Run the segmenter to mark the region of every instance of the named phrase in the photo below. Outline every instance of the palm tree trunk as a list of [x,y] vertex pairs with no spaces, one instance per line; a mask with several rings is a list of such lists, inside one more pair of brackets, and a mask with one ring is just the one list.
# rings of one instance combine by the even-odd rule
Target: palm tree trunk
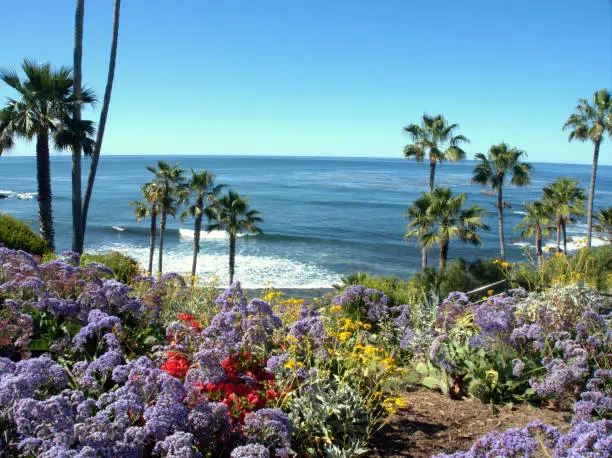
[[[79,133],[81,118],[81,103],[76,103],[73,110],[73,127],[76,133],[76,140],[72,148],[72,250],[77,253],[82,254],[83,250],[82,207],[81,168],[81,158],[82,146],[80,140],[80,131]],[[75,25],[75,32],[73,80],[73,93],[76,98],[80,98],[81,93],[82,75],[82,54],[83,32],[84,6],[84,0],[76,0]]]
[[503,187],[499,186],[497,196],[498,221],[499,225],[500,250],[500,256],[502,260],[505,260],[505,253],[506,255],[505,248],[504,232],[503,221],[503,203],[502,188]]
[[91,198],[101,150],[108,113],[114,78],[117,50],[120,13],[121,0],[115,0],[114,5],[113,28],[113,35],[110,54],[107,82],[104,95],[97,132],[96,142],[93,153],[90,168],[87,185],[85,192],[83,203],[82,220],[83,240],[84,238],[87,222],[88,210]]
[[234,274],[235,261],[236,235],[230,234],[230,239],[229,244],[230,242],[229,264],[229,268],[230,286],[233,282]]
[[558,253],[560,250],[560,243],[561,237],[560,239],[561,233],[561,217],[558,217],[557,219],[556,230],[556,252]]
[[159,245],[158,266],[158,272],[161,276],[162,273],[163,257],[164,231],[165,232],[167,218],[167,214],[165,210],[162,210],[161,214],[160,223]]
[[156,241],[157,217],[157,213],[152,211],[151,217],[150,240],[150,248],[149,259],[148,270],[150,276],[153,272],[153,263]]
[[37,135],[36,149],[37,159],[37,171],[38,191],[39,213],[40,235],[47,243],[49,249],[55,251],[54,238],[54,233],[52,209],[51,175],[50,166],[49,139],[49,133],[47,129],[41,129]]
[[435,177],[436,161],[430,158],[430,169],[429,190],[429,194],[432,195],[434,189]]
[[566,227],[566,223],[564,218],[562,219],[561,220],[561,224],[563,239],[563,250],[564,254],[567,254],[567,246]]
[[427,267],[428,260],[427,259],[427,249],[424,247],[422,247],[422,271],[425,271]]
[[442,271],[445,267],[448,257],[449,242],[445,240],[441,240],[440,243],[439,269],[439,273],[443,272]]
[[536,228],[535,239],[536,251],[537,255],[538,265],[539,267],[541,264],[543,254],[542,247],[542,235],[541,231],[539,227]]
[[192,276],[196,277],[195,276],[197,267],[197,262],[198,254],[200,250],[200,235],[202,224],[203,213],[196,215],[195,221],[194,244],[194,248],[192,268]]
[[597,141],[595,144],[590,185],[588,208],[587,217],[587,236],[586,247],[589,248],[591,247],[592,219],[595,188],[597,167],[599,151],[601,141]]

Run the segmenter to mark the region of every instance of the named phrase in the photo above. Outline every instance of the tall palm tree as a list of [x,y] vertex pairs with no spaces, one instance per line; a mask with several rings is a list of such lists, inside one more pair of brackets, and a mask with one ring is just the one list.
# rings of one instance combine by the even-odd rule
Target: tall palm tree
[[[94,151],[93,151],[87,183],[83,198],[82,219],[82,226],[83,236],[80,241],[83,245],[87,222],[88,211],[99,161],[109,108],[114,79],[116,62],[120,16],[121,0],[114,0],[113,25],[112,40],[106,86],[101,109]],[[81,252],[83,247],[81,244]]]
[[425,209],[424,214],[427,221],[428,232],[419,234],[419,240],[421,244],[428,248],[438,244],[440,250],[439,261],[439,271],[443,270],[447,261],[450,241],[455,238],[459,238],[463,241],[477,245],[482,244],[482,240],[477,233],[477,229],[489,229],[482,219],[486,210],[476,205],[463,209],[467,199],[466,193],[453,196],[450,188],[436,188],[432,194],[423,193],[413,204],[416,208]]
[[36,137],[37,172],[40,232],[50,248],[54,249],[54,236],[50,166],[50,137],[66,127],[64,122],[72,112],[75,105],[91,103],[95,100],[92,93],[85,88],[77,98],[73,93],[73,81],[71,70],[65,67],[53,69],[50,64],[39,64],[29,60],[24,60],[22,68],[26,78],[23,82],[15,71],[6,69],[0,70],[0,79],[19,94],[19,100],[9,99],[7,104],[0,112],[0,152],[12,148],[14,137],[21,137],[30,140]]
[[249,207],[248,198],[241,198],[237,192],[230,190],[219,199],[213,210],[212,214],[216,221],[209,226],[210,230],[223,230],[227,232],[229,236],[229,268],[230,286],[233,282],[235,262],[235,252],[237,235],[243,232],[260,234],[264,232],[257,225],[257,223],[263,222],[262,213]]
[[[405,212],[405,218],[409,221],[407,234],[406,232],[405,239],[416,238],[420,243],[420,236],[428,232],[432,222],[430,217],[427,212],[429,208],[429,201],[422,199],[417,199],[412,204]],[[427,250],[421,243],[422,253],[422,269],[424,272],[427,267]]]
[[594,229],[601,234],[605,238],[612,241],[612,207],[605,207],[607,208],[600,209],[595,216],[595,220],[596,222],[593,226]]
[[[72,250],[78,253],[82,253],[83,244],[81,240],[83,236],[82,221],[82,209],[81,164],[81,156],[82,148],[80,135],[75,135],[75,140],[72,146],[72,226]],[[80,97],[82,84],[82,55],[83,33],[84,11],[85,4],[84,0],[76,0],[75,19],[75,27],[74,31],[75,37],[73,59],[73,92],[76,97]],[[76,104],[73,109],[72,118],[76,127],[81,123],[81,104]]]
[[168,215],[175,216],[177,207],[183,197],[182,191],[184,186],[184,170],[179,167],[179,162],[172,165],[163,160],[157,161],[157,167],[147,166],[146,169],[154,174],[154,180],[160,189],[159,209],[160,215],[159,248],[158,265],[159,274],[162,274],[164,238]]
[[543,196],[545,203],[553,209],[556,220],[556,227],[557,233],[556,248],[558,253],[560,248],[560,238],[562,233],[563,239],[563,252],[567,254],[566,226],[567,222],[571,222],[575,216],[584,216],[584,202],[586,199],[584,189],[579,185],[580,180],[567,177],[560,177],[543,188]]
[[217,202],[220,192],[227,185],[215,183],[215,175],[207,170],[197,171],[191,170],[191,177],[186,186],[192,197],[193,201],[180,217],[183,222],[188,217],[194,218],[194,249],[191,276],[195,276],[197,265],[197,259],[200,248],[200,239],[203,217],[206,215],[208,219],[212,219],[213,215],[211,209]]
[[526,202],[523,205],[526,214],[519,224],[516,226],[515,230],[520,232],[521,239],[535,236],[535,240],[536,252],[539,265],[543,256],[542,245],[543,237],[550,235],[550,225],[551,221],[550,216],[553,210],[540,201]]
[[532,166],[528,163],[520,161],[525,153],[514,147],[510,147],[505,143],[501,143],[497,145],[492,145],[486,157],[482,152],[475,155],[475,159],[480,161],[475,167],[473,172],[472,183],[482,184],[483,186],[490,185],[493,190],[497,192],[497,202],[496,204],[498,216],[500,247],[500,254],[502,259],[505,259],[505,246],[503,220],[503,187],[507,176],[512,175],[511,184],[519,187],[528,185],[531,181]]
[[151,182],[142,186],[141,189],[143,196],[143,200],[131,202],[130,205],[134,207],[134,212],[137,218],[137,222],[139,223],[145,218],[150,217],[151,221],[150,230],[150,247],[148,267],[149,274],[152,274],[153,268],[153,262],[156,243],[156,239],[157,217],[160,212],[161,192],[160,188],[156,182]]
[[568,140],[571,142],[572,140],[585,141],[590,140],[594,145],[594,150],[589,195],[587,218],[587,239],[586,246],[591,247],[592,219],[597,167],[600,145],[606,133],[608,137],[612,136],[612,98],[610,93],[606,89],[602,89],[594,93],[592,106],[586,99],[580,99],[574,113],[570,116],[563,126],[563,129],[571,129]]
[[442,115],[430,116],[424,114],[422,117],[421,125],[411,124],[403,128],[403,131],[407,133],[414,142],[404,147],[403,153],[405,158],[413,158],[418,162],[423,162],[426,156],[429,158],[430,172],[429,189],[429,193],[433,192],[434,186],[436,165],[448,161],[456,162],[465,158],[465,151],[461,149],[460,144],[470,142],[464,135],[455,135],[454,131],[459,127],[457,123],[449,125],[446,119]]

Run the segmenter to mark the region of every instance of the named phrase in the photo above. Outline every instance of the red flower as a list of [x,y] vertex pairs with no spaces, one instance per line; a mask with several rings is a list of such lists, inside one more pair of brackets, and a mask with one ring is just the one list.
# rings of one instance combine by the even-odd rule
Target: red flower
[[184,313],[180,313],[179,316],[179,320],[181,321],[185,321],[189,322],[194,320],[196,319],[192,316]]
[[189,369],[189,362],[186,357],[182,354],[178,352],[167,352],[168,359],[161,367],[161,369],[167,372],[171,375],[178,378],[183,378],[186,374]]

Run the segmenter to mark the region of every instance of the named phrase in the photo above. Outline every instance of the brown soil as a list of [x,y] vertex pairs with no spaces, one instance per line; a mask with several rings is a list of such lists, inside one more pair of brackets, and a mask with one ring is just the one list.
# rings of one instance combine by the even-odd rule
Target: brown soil
[[427,457],[440,453],[449,453],[469,449],[473,442],[492,430],[502,431],[515,427],[523,427],[530,422],[537,419],[565,431],[569,429],[569,422],[572,412],[533,407],[527,404],[499,407],[495,410],[489,405],[484,404],[477,400],[469,399],[457,401],[432,390],[420,388],[405,394],[406,407],[400,409],[389,422],[374,438],[372,446],[373,450],[368,456],[377,458],[388,457]]

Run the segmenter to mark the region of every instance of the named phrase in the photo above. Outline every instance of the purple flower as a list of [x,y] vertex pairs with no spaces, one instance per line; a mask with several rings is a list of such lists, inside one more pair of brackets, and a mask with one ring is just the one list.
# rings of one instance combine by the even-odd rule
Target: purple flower
[[336,295],[332,300],[332,304],[340,306],[349,314],[357,314],[362,317],[367,317],[367,319],[374,323],[378,323],[388,316],[389,312],[389,299],[385,294],[377,290],[369,288],[367,289],[360,285],[352,285],[347,287],[341,295]]
[[518,349],[522,349],[539,352],[543,349],[544,343],[541,327],[536,324],[526,324],[513,330],[510,336],[510,340],[513,346]]
[[195,438],[192,434],[184,432],[177,432],[167,437],[161,442],[157,443],[153,451],[153,456],[162,456],[168,458],[201,458],[202,456],[200,452],[196,450],[193,443]]
[[519,359],[513,359],[512,361],[513,367],[513,371],[512,371],[514,376],[519,377],[521,376],[523,371],[525,367],[525,363]]
[[[42,446],[46,448],[52,445],[61,445],[68,446],[72,438],[73,428],[72,407],[68,399],[62,395],[58,395],[43,401],[38,401],[30,398],[22,399],[16,406],[14,421],[19,435],[24,439],[20,444],[21,450],[36,454],[41,451],[38,447]],[[35,438],[37,441],[28,443],[24,441]],[[31,449],[31,445],[36,445],[35,449]]]
[[84,350],[88,342],[96,338],[102,338],[102,331],[111,331],[117,328],[121,329],[121,320],[114,316],[110,316],[100,310],[94,309],[88,314],[88,324],[80,329],[73,339],[73,348],[76,350]]
[[321,314],[317,311],[313,310],[308,307],[303,305],[300,309],[299,319],[290,325],[288,334],[296,338],[303,345],[307,342],[313,344],[315,349],[321,348],[324,344],[327,337],[327,333],[324,326]]
[[231,286],[226,289],[222,294],[217,297],[216,301],[215,301],[221,312],[228,311],[234,307],[238,307],[240,309],[246,309],[247,302],[239,281],[234,281]]
[[285,414],[278,408],[273,409],[265,408],[250,413],[246,415],[244,423],[244,428],[247,439],[251,441],[263,444],[270,450],[283,449],[290,449],[291,445],[291,440],[292,424]]
[[247,445],[238,447],[234,449],[231,453],[231,458],[271,458],[267,448],[260,444],[249,444]]

